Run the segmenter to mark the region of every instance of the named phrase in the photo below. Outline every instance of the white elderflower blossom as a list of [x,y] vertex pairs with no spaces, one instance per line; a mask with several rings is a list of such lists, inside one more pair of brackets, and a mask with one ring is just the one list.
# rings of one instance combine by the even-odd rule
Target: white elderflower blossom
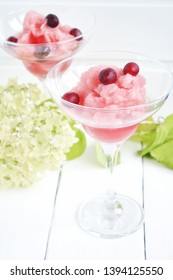
[[36,84],[19,84],[16,79],[10,79],[5,86],[0,86],[0,185],[13,187],[17,186],[21,187],[30,185],[38,179],[38,174],[48,170],[58,169],[63,161],[66,159],[66,154],[74,144],[78,141],[74,127],[74,123],[63,114],[58,108],[52,99],[47,99]]

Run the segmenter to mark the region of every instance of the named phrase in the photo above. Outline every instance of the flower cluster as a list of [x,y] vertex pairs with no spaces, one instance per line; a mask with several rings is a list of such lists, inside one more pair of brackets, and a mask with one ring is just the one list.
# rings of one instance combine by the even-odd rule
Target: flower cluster
[[58,108],[52,99],[46,99],[45,96],[36,84],[21,84],[15,79],[10,79],[5,86],[0,85],[0,186],[6,186],[13,187],[17,186],[21,187],[33,184],[44,171],[58,169],[63,161],[66,159],[66,154],[70,149],[78,140],[75,134],[73,127],[72,121],[65,116]]

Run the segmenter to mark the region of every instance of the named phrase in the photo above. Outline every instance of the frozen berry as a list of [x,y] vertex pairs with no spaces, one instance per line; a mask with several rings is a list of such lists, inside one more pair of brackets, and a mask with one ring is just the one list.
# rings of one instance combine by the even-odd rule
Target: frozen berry
[[134,62],[130,62],[126,64],[123,69],[124,74],[128,74],[126,73],[133,75],[131,76],[136,76],[139,72],[139,68],[138,64],[137,64]]
[[12,36],[10,36],[7,40],[7,41],[15,43],[17,43],[18,39],[16,37]]
[[79,29],[75,28],[73,28],[72,30],[71,28],[70,35],[71,35],[75,37],[79,37],[80,38],[75,39],[79,41],[82,40],[82,33]]
[[107,85],[113,83],[115,83],[117,79],[117,74],[114,69],[110,68],[105,68],[107,69],[103,69],[99,74],[99,79],[102,84]]
[[48,14],[46,17],[47,21],[47,25],[52,28],[56,28],[54,27],[58,26],[59,22],[59,20],[57,16],[53,14]]
[[40,46],[36,47],[34,54],[36,58],[40,59],[44,59],[46,57],[50,54],[50,48],[47,46]]
[[75,104],[79,104],[80,98],[78,94],[74,92],[69,92],[65,93],[62,97],[63,99],[67,101]]

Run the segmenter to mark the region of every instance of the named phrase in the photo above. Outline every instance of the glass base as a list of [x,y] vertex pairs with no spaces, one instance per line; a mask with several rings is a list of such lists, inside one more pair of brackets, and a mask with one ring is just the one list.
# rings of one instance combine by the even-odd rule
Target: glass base
[[98,237],[109,238],[117,238],[121,237],[126,236],[136,231],[142,224],[144,220],[144,213],[142,207],[134,200],[129,197],[117,194],[114,194],[113,200],[106,192],[105,194],[101,195],[83,203],[78,210],[77,216],[80,226],[86,231]]

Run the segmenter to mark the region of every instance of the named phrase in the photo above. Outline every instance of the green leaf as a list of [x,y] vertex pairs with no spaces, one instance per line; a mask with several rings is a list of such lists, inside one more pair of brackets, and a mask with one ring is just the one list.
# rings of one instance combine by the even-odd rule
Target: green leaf
[[144,156],[150,157],[155,159],[162,164],[172,169],[173,169],[173,114],[167,116],[161,123],[161,119],[158,119],[160,120],[154,122],[154,120],[141,123],[136,132],[131,139],[132,140],[138,142],[142,142],[145,146],[142,150],[138,151],[139,155]]
[[143,142],[143,143],[147,144],[153,141],[155,137],[155,132],[159,124],[154,122],[152,119],[152,121],[148,120],[140,124],[138,128],[134,134],[131,138],[131,140],[139,142]]
[[168,132],[167,127],[163,126],[165,125],[161,125],[157,127],[156,131],[155,136],[152,142],[149,143],[144,149],[139,152],[141,156],[143,156],[149,153],[155,148],[163,143],[164,143],[165,140],[167,136]]
[[169,141],[159,146],[153,150],[152,150],[150,154],[154,158],[159,162],[172,169],[173,169],[173,140],[172,140],[170,141]]
[[78,142],[74,144],[73,145],[70,149],[70,150],[66,155],[66,159],[68,160],[72,160],[81,156],[85,150],[86,146],[86,138],[84,132],[79,129],[75,128],[72,129],[75,130],[76,134],[77,139],[78,137]]

